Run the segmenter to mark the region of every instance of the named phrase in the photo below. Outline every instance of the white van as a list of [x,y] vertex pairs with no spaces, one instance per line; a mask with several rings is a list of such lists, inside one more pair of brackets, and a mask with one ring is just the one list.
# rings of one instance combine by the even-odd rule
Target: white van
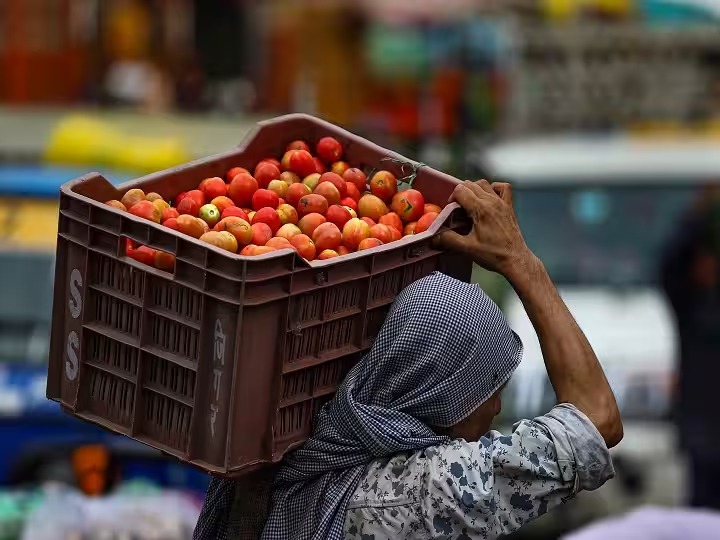
[[[678,504],[684,500],[685,473],[670,420],[677,340],[671,309],[657,284],[659,255],[676,228],[680,217],[694,202],[703,184],[720,183],[720,142],[659,139],[636,139],[624,136],[600,137],[565,136],[509,142],[472,155],[477,167],[489,178],[513,183],[518,218],[527,243],[543,261],[562,296],[597,353],[620,404],[625,424],[625,439],[614,451],[618,465],[618,478],[596,493],[581,495],[567,511],[538,521],[538,526],[571,518],[569,525],[621,511],[640,504]],[[517,296],[506,286],[500,302],[512,327],[520,335],[525,347],[524,358],[503,399],[504,420],[535,416],[551,408],[555,397],[544,369],[539,342]]]

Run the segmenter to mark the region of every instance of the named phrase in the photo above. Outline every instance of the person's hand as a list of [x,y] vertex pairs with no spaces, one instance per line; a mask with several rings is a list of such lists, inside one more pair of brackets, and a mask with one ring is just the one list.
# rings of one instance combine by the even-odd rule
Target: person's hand
[[460,252],[471,258],[477,264],[489,270],[497,272],[506,277],[533,257],[522,236],[513,207],[512,189],[509,183],[495,183],[491,185],[486,179],[478,182],[466,181],[456,187],[449,202],[456,202],[464,208],[474,223],[469,235],[463,236],[453,231],[444,231],[435,238],[436,245],[441,248]]

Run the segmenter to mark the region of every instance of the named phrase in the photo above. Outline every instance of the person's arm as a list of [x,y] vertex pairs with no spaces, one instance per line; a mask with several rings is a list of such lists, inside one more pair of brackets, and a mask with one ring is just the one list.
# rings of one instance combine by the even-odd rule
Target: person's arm
[[586,337],[560,296],[541,262],[528,251],[508,267],[505,275],[519,296],[538,336],[549,377],[559,403],[571,403],[588,416],[610,447],[617,445],[623,437],[622,423],[615,398],[597,358]]
[[509,184],[490,184],[485,180],[478,182],[465,182],[456,188],[452,198],[463,206],[473,220],[474,226],[470,234],[463,236],[449,230],[437,239],[441,246],[465,253],[481,266],[505,276],[517,292],[538,335],[549,377],[559,403],[571,403],[591,419],[609,447],[619,444],[623,434],[622,422],[615,398],[596,356],[585,336],[557,292],[543,265],[526,245],[519,228],[512,204],[512,192]]

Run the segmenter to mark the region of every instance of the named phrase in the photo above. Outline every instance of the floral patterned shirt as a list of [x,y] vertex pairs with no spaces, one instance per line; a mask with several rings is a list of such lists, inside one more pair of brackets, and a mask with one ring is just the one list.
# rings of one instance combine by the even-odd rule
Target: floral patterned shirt
[[419,452],[401,454],[370,464],[365,477],[356,490],[346,515],[345,540],[400,540],[423,539],[463,540],[482,539],[491,540],[513,531],[573,497],[579,490],[595,490],[614,475],[612,462],[603,438],[587,417],[571,404],[560,404],[544,416],[519,422],[507,437],[494,430],[477,442],[457,440],[443,446],[431,447]]

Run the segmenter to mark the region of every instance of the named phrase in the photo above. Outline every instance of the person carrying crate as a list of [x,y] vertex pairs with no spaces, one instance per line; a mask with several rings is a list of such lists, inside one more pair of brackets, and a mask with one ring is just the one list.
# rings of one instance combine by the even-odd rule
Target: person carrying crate
[[[260,537],[264,540],[321,539],[339,540],[432,538],[492,539],[509,533],[564,502],[581,490],[595,490],[615,475],[609,449],[620,442],[623,432],[619,409],[595,353],[555,289],[541,262],[526,246],[515,217],[509,184],[481,182],[460,184],[452,196],[472,217],[475,227],[466,237],[447,231],[436,238],[440,247],[465,253],[478,264],[507,278],[519,295],[538,334],[558,404],[544,416],[518,422],[508,435],[489,430],[493,419],[500,411],[502,391],[522,358],[522,344],[497,307],[479,287],[436,273],[413,283],[398,296],[370,352],[350,372],[332,400],[317,415],[312,436],[305,445],[286,457],[274,479],[272,502],[265,523],[239,513],[237,501],[252,494],[236,491],[233,480],[213,480],[193,538],[198,540]],[[258,531],[242,528],[252,522]]]

